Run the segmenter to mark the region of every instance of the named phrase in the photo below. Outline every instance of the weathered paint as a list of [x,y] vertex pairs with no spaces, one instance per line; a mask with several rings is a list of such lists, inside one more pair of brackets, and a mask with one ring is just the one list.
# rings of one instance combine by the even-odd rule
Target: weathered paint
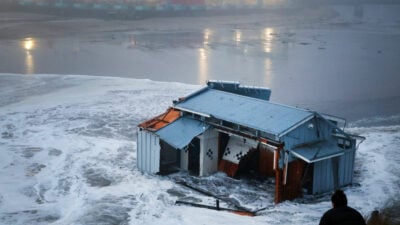
[[259,148],[259,172],[261,176],[266,177],[273,177],[275,174],[275,168],[276,170],[275,163],[276,151],[270,150],[262,145],[260,145]]
[[247,154],[249,150],[253,148],[257,148],[258,143],[257,141],[246,138],[235,136],[231,136],[224,152],[223,159],[227,161],[229,161],[233,163],[238,164],[242,157],[243,157]]
[[221,172],[222,171],[228,175],[226,176],[233,177],[236,175],[238,168],[238,164],[233,163],[229,161],[225,160],[222,159],[219,163],[218,168]]
[[180,111],[176,110],[172,109],[174,108],[168,108],[166,112],[159,115],[153,118],[143,122],[138,125],[138,127],[141,127],[154,132],[164,127],[178,119],[180,116]]
[[137,134],[137,162],[138,168],[141,172],[150,173],[156,173],[160,172],[160,150],[159,137],[154,134],[143,129],[139,128]]
[[287,175],[285,184],[283,188],[283,199],[286,200],[291,200],[296,198],[300,196],[302,192],[302,181],[303,175],[306,165],[306,163],[300,160],[295,160],[288,164],[288,175]]

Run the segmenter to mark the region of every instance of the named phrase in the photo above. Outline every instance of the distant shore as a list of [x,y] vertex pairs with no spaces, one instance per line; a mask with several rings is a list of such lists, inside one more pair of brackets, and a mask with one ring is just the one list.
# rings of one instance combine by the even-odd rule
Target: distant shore
[[237,7],[233,6],[225,7],[206,8],[204,5],[197,8],[184,7],[179,9],[166,8],[162,9],[158,9],[154,7],[149,7],[145,5],[143,7],[139,6],[140,9],[132,5],[125,5],[126,9],[118,9],[110,5],[107,7],[101,8],[97,8],[93,6],[82,8],[76,8],[71,5],[67,5],[59,8],[55,3],[53,4],[41,6],[35,5],[24,5],[20,4],[16,1],[7,0],[0,2],[0,12],[18,12],[35,13],[60,16],[68,16],[92,18],[115,19],[133,20],[158,17],[171,17],[194,16],[230,15],[239,13],[244,14],[264,13],[273,11],[278,12],[282,10],[286,12],[292,10],[296,10],[299,8],[314,8],[320,5],[332,4],[333,5],[349,5],[372,4],[400,4],[397,0],[365,0],[361,1],[357,0],[340,0],[336,1],[330,0],[319,1],[311,0],[307,0],[301,3],[290,1],[284,4],[265,6],[260,7],[254,6]]
[[207,8],[204,6],[199,6],[194,8],[190,7],[175,8],[169,7],[159,8],[147,6],[123,5],[124,8],[118,8],[108,4],[107,7],[99,8],[92,4],[86,7],[80,8],[76,8],[71,5],[67,5],[60,7],[52,4],[43,6],[34,5],[22,5],[14,2],[0,2],[0,12],[22,12],[46,14],[52,15],[65,16],[65,15],[72,16],[112,19],[123,19],[132,20],[148,18],[161,17],[199,16],[226,15],[237,14],[239,11],[241,14],[256,13],[263,13],[272,10],[286,10],[290,8],[283,4],[274,6],[262,7],[248,6],[250,7],[233,7],[235,6],[220,8],[221,7],[211,8]]

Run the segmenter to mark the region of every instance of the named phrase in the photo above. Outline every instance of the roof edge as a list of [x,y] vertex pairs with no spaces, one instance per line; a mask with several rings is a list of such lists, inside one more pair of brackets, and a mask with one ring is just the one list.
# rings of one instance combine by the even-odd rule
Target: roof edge
[[316,159],[310,160],[305,157],[304,158],[301,154],[297,154],[299,153],[292,151],[288,151],[296,157],[308,163],[313,163],[317,162],[331,158],[337,157],[343,155],[344,153],[345,152],[340,152],[329,155]]
[[181,97],[177,99],[179,100],[174,100],[173,103],[175,105],[177,104],[185,101],[200,94],[209,89],[209,88],[210,87],[206,86],[198,90],[184,97]]
[[320,113],[316,112],[314,112],[314,115],[319,118],[320,118],[330,125],[334,128],[335,128],[335,131],[337,131],[342,134],[347,138],[351,139],[351,136],[343,130],[338,126],[330,121],[322,115]]
[[171,107],[169,107],[165,112],[160,114],[145,121],[137,125],[137,127],[148,130],[154,132],[166,126],[171,123],[172,123],[180,117],[180,112]]
[[208,118],[212,117],[212,115],[204,113],[198,112],[184,108],[175,106],[172,108],[180,111],[186,112],[197,115],[202,116]]
[[238,82],[226,81],[210,80],[208,81],[207,82],[207,86],[211,89],[218,90],[231,93],[259,99],[266,101],[269,101],[271,94],[271,89],[265,87],[247,86],[240,85],[240,83]]
[[302,120],[285,130],[276,136],[278,136],[280,138],[302,125],[315,117],[315,115],[313,112],[312,114],[308,116]]

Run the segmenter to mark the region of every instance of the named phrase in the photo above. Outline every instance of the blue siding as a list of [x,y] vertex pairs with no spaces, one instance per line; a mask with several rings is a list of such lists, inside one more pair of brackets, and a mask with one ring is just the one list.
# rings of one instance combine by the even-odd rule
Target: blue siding
[[[317,194],[331,191],[340,186],[344,186],[352,183],[353,178],[354,160],[355,152],[354,145],[352,149],[344,150],[344,154],[341,156],[320,161],[314,163],[313,186],[313,193]],[[285,149],[289,150],[306,143],[311,143],[319,141],[328,141],[327,145],[336,145],[337,141],[332,135],[334,127],[323,120],[319,118],[314,118],[282,137],[282,141],[285,143]],[[289,160],[291,161],[297,159],[292,155]],[[335,168],[335,160],[337,163],[337,168]],[[312,151],[311,147],[309,151]]]
[[[299,145],[307,143],[312,143],[314,142],[327,140],[337,142],[331,138],[332,130],[333,132],[333,127],[324,121],[318,118],[313,118],[297,128],[282,137],[281,140],[284,144],[286,150],[292,149]],[[291,156],[289,159],[289,162],[294,160],[295,158]],[[314,128],[308,128],[311,124]]]
[[346,150],[346,151],[344,155],[340,157],[339,166],[339,182],[340,186],[348,185],[352,183],[353,179],[354,164],[355,158],[355,150],[353,149],[349,149],[351,150]]
[[332,166],[332,159],[329,159],[325,160],[314,163],[314,167],[313,186],[313,194],[323,193],[329,191],[334,190],[334,182]]
[[314,163],[313,189],[313,193],[315,194],[327,192],[335,189],[336,188],[351,184],[353,179],[354,159],[355,153],[355,149],[350,149],[345,151],[345,154],[339,157],[338,158],[338,166],[337,183],[338,187],[335,187],[334,173],[334,169],[333,162],[337,159],[333,158],[321,161]]
[[[300,126],[296,129],[290,132],[283,137],[282,136],[282,140],[285,144],[285,149],[291,149],[296,146],[306,143],[310,143],[325,140],[331,139],[331,135],[333,130],[333,127],[327,123],[318,118],[314,118]],[[310,124],[314,127],[309,128]]]

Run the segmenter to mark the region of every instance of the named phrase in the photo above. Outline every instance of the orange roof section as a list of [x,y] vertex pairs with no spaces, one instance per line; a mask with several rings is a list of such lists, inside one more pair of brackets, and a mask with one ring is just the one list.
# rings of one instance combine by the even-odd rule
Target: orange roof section
[[173,122],[180,117],[180,111],[177,110],[172,108],[169,108],[166,112],[162,114],[144,122],[138,125],[139,127],[147,129],[151,131],[156,131],[160,129]]

